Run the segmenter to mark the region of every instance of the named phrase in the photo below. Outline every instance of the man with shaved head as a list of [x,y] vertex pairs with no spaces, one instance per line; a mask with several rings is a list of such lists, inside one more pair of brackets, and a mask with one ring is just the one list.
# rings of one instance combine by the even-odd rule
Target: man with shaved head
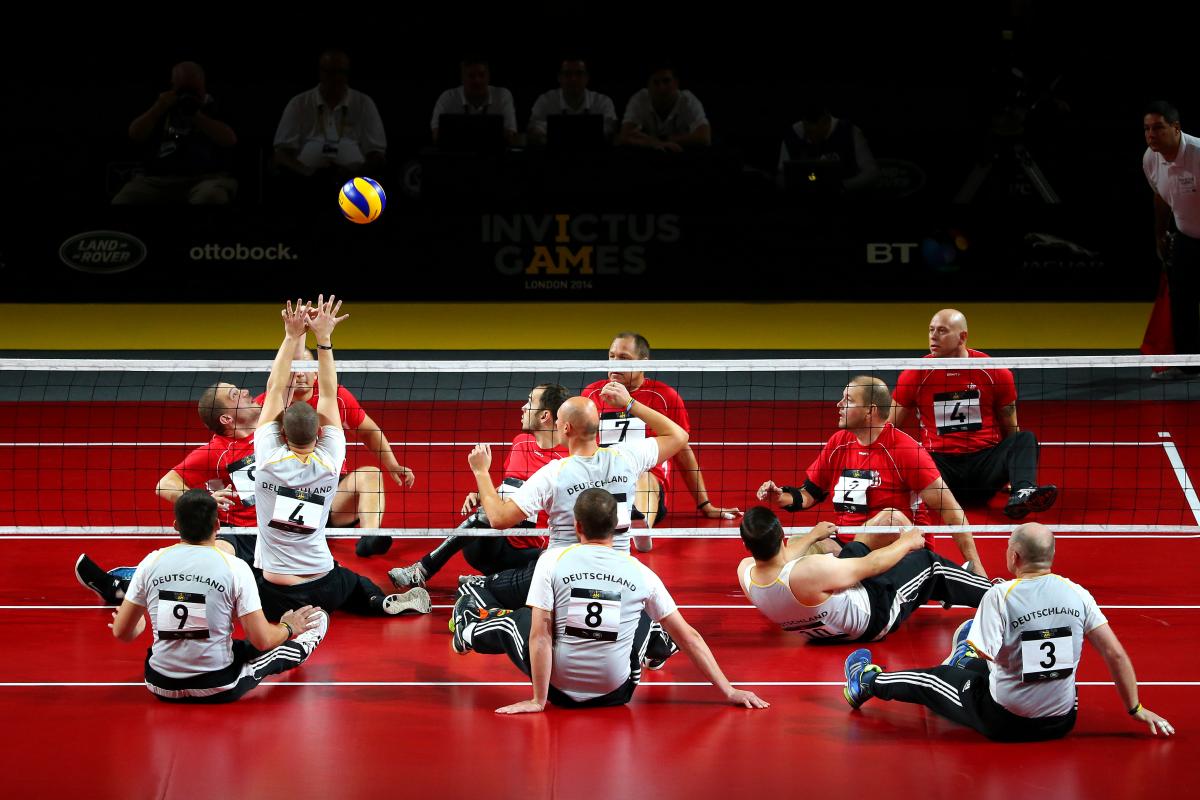
[[[961,505],[983,504],[1008,483],[1012,491],[1003,513],[1014,520],[1048,509],[1057,499],[1057,486],[1037,484],[1037,441],[1033,433],[1021,430],[1017,421],[1015,381],[1009,369],[907,369],[898,377],[889,421],[901,428],[915,408],[921,429],[923,446],[930,452],[943,478]],[[987,353],[967,348],[968,330],[966,317],[956,309],[943,309],[933,316],[929,326],[929,358],[987,358]]]
[[161,93],[151,107],[132,121],[128,129],[130,140],[146,149],[142,169],[113,197],[112,204],[120,205],[182,203],[197,205],[229,204],[237,192],[237,182],[229,173],[230,154],[238,139],[233,129],[220,119],[214,100],[207,92],[206,77],[203,68],[195,62],[180,62],[172,68],[169,89]]
[[[678,453],[688,442],[688,433],[665,415],[631,398],[627,386],[613,379],[601,391],[602,401],[622,409],[645,424],[656,436],[602,448],[596,441],[601,419],[595,403],[580,396],[569,398],[559,408],[556,427],[570,455],[542,467],[506,499],[499,496],[489,472],[492,456],[488,444],[478,444],[467,458],[477,481],[481,505],[494,530],[506,529],[543,510],[547,513],[551,532],[548,550],[567,548],[579,542],[575,527],[575,502],[584,490],[598,488],[606,490],[616,500],[616,517],[611,545],[615,551],[629,555],[631,514],[634,491],[642,474]],[[526,605],[537,561],[520,569],[507,571],[461,586],[460,593],[471,597],[476,608],[518,609]],[[652,668],[658,668],[677,648],[655,623],[645,659]]]
[[991,739],[1003,741],[1030,741],[1060,738],[1070,732],[1076,721],[1077,702],[1075,682],[1084,638],[1099,651],[1113,679],[1123,706],[1131,717],[1148,725],[1152,734],[1173,735],[1173,725],[1142,705],[1132,663],[1089,591],[1052,571],[1055,548],[1054,535],[1039,523],[1026,523],[1013,530],[1006,552],[1006,566],[1015,579],[993,585],[984,596],[973,620],[967,620],[957,629],[949,658],[939,667],[889,672],[872,663],[870,650],[858,649],[847,658],[844,697],[854,709],[873,697],[922,704],[948,719],[971,727]]

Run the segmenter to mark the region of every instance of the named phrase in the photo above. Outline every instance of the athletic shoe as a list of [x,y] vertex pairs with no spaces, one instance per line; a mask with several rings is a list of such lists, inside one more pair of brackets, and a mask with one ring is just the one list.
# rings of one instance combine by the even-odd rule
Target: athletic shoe
[[481,610],[477,602],[472,596],[464,594],[459,596],[454,605],[449,623],[449,628],[453,635],[451,643],[452,650],[459,654],[464,654],[471,650],[471,646],[465,639],[468,629],[481,620],[485,612]]
[[973,620],[969,617],[957,627],[952,638],[952,648],[948,657],[941,663],[948,666],[959,666],[962,659],[969,658],[978,658],[977,653],[967,640],[971,629]]
[[655,670],[661,670],[665,665],[668,659],[679,652],[679,648],[675,641],[661,627],[658,623],[652,623],[651,629],[647,635],[651,637],[657,637],[667,650],[666,654],[660,658],[653,658],[647,657],[642,659],[642,665],[648,669]]
[[409,611],[413,611],[423,614],[428,613],[433,609],[430,597],[426,590],[418,587],[400,594],[391,594],[383,599],[382,610],[386,615],[397,615]]
[[124,592],[120,587],[120,581],[108,573],[85,554],[81,554],[78,558],[74,569],[76,577],[80,584],[96,593],[106,604],[111,606],[120,605],[124,597]]
[[1031,512],[1040,512],[1049,509],[1057,499],[1057,487],[1052,484],[1020,489],[1013,492],[1003,511],[1005,515],[1011,519],[1022,519]]
[[653,542],[652,537],[647,535],[648,536],[633,536],[632,538],[633,544],[637,551],[643,553],[650,552],[653,547]]
[[390,549],[392,545],[392,539],[390,536],[368,535],[360,538],[356,544],[355,550],[358,557],[366,558],[376,555],[382,555],[387,553]]
[[846,684],[843,690],[844,697],[850,706],[856,710],[872,697],[869,682],[863,681],[868,673],[882,673],[882,668],[871,663],[872,656],[869,649],[857,649],[846,658],[845,669]]
[[397,567],[388,571],[388,576],[396,589],[403,590],[413,587],[425,587],[428,579],[426,571],[421,562],[405,567]]

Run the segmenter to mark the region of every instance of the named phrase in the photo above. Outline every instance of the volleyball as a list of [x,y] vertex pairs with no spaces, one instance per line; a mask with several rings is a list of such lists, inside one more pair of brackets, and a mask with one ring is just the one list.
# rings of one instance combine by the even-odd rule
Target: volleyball
[[346,219],[358,224],[364,224],[372,222],[380,216],[386,205],[386,195],[380,184],[371,178],[363,177],[355,177],[345,183],[339,192],[339,204]]

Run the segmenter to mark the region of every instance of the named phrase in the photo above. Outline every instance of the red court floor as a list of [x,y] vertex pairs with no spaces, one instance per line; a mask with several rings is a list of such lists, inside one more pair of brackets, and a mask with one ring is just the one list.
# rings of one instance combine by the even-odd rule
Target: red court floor
[[[105,625],[111,612],[75,582],[70,565],[84,549],[107,566],[133,563],[163,540],[0,537],[0,708],[8,722],[0,735],[6,797],[180,798],[425,796],[430,797],[719,797],[746,792],[842,797],[1193,797],[1186,770],[1200,755],[1194,728],[1200,718],[1200,685],[1191,667],[1200,633],[1200,537],[1162,533],[1150,538],[1064,534],[1055,569],[1089,587],[1133,658],[1144,703],[1177,724],[1178,736],[1157,740],[1127,717],[1098,655],[1086,649],[1079,673],[1080,717],[1075,733],[1061,742],[999,746],[913,706],[875,701],[852,713],[841,698],[842,662],[850,646],[812,646],[767,624],[739,595],[733,571],[743,552],[736,540],[666,540],[641,558],[663,577],[686,618],[703,633],[729,678],[773,703],[765,712],[727,707],[682,654],[648,676],[626,708],[501,718],[493,708],[529,696],[525,679],[504,657],[452,654],[446,624],[455,576],[467,568],[458,557],[430,585],[436,606],[432,615],[382,620],[335,615],[329,635],[307,665],[225,707],[179,707],[156,702],[139,683],[146,638],[131,646],[114,641]],[[1052,524],[1197,525],[1194,511],[1163,441],[1171,441],[1185,466],[1200,463],[1186,407],[1128,405],[1089,428],[1054,406],[1030,404],[1021,421],[1047,442],[1104,441],[1093,446],[1047,444],[1042,451],[1043,479],[1063,486],[1062,499],[1044,519]],[[1,525],[168,524],[168,508],[153,496],[152,485],[188,448],[144,444],[138,447],[0,447],[0,479],[12,488],[35,472],[39,491],[18,493]],[[716,433],[732,412],[700,406],[692,418],[697,451],[715,497],[744,507],[761,479],[796,479],[816,447],[732,445],[736,442],[813,442],[830,434],[832,406],[809,407],[804,428],[795,429],[793,409],[745,409],[746,427]],[[66,406],[57,429],[30,430],[20,415],[58,413],[21,404],[3,442],[192,442],[204,438],[190,407],[151,431],[130,424],[131,408]],[[389,525],[452,525],[471,476],[465,473],[465,446],[398,447],[418,476],[418,492],[389,489]],[[929,666],[944,659],[953,628],[971,611],[930,606],[873,651],[885,667]],[[489,409],[490,419],[427,432],[420,441],[504,440],[512,437],[517,408]],[[400,540],[385,558],[356,559],[349,539],[331,543],[337,558],[386,586],[386,569],[415,560],[430,541]],[[367,408],[395,441],[418,441],[397,410]],[[673,493],[670,525],[700,525],[686,492]],[[994,576],[1003,565],[1003,539],[981,536],[980,551]],[[994,509],[970,512],[975,522],[1003,522]],[[807,525],[816,515],[796,515],[790,524]]]

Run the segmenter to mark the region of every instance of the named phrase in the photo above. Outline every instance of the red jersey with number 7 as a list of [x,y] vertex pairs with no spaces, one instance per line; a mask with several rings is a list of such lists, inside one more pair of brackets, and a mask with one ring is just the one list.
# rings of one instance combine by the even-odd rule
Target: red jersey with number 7
[[[623,408],[607,405],[600,395],[600,390],[610,381],[606,378],[588,385],[582,392],[583,397],[592,401],[600,414],[599,445],[605,446],[652,437],[657,435],[631,413],[626,415]],[[651,379],[646,379],[639,388],[630,392],[632,399],[663,414],[690,433],[690,423],[682,398],[670,385]],[[670,460],[652,468],[649,472],[656,477],[665,491],[670,489]]]

